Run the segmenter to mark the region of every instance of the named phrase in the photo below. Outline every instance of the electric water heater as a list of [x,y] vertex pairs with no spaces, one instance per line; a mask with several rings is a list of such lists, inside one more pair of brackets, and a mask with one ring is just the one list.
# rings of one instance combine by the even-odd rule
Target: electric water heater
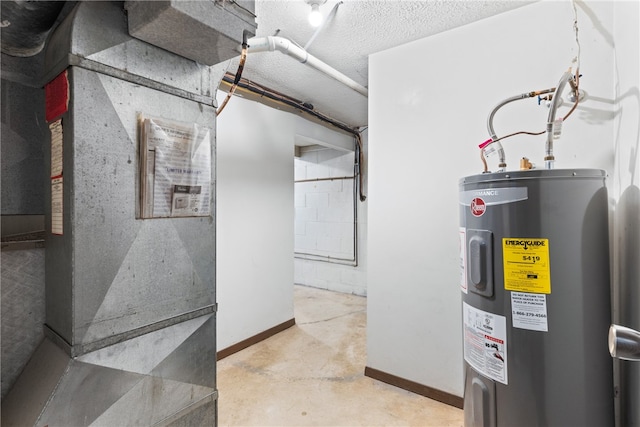
[[607,192],[604,171],[589,169],[553,169],[489,173],[464,177],[459,182],[461,279],[465,375],[464,398],[465,426],[582,426],[610,426],[614,424],[614,401],[612,363],[607,346],[608,331],[611,321]]

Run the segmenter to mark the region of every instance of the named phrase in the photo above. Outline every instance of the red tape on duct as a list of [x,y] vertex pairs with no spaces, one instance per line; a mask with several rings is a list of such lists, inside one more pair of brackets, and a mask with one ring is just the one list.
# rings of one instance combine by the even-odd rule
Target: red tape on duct
[[53,80],[45,85],[45,102],[46,108],[45,117],[47,122],[51,122],[59,116],[68,111],[69,97],[69,93],[68,72],[65,70]]

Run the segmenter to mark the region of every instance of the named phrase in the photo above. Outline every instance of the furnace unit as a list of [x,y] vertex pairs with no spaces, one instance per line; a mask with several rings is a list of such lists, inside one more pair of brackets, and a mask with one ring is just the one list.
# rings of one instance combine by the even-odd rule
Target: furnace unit
[[608,205],[604,171],[589,169],[548,169],[486,173],[462,178],[459,183],[460,207],[461,276],[465,375],[464,410],[465,426],[608,426],[614,424],[614,407],[612,362],[607,350],[607,336],[611,319],[609,274]]

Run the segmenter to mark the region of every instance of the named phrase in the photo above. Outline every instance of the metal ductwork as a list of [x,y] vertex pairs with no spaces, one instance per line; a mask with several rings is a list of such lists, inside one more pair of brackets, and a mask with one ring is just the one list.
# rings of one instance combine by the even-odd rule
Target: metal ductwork
[[64,1],[2,1],[1,16],[1,51],[5,54],[18,57],[28,57],[36,55],[44,48],[47,37],[60,12],[65,5]]
[[151,44],[206,65],[214,65],[238,55],[237,48],[239,44],[238,37],[245,31],[254,36],[256,30],[254,2],[245,0],[227,1],[201,1],[167,0],[165,1],[125,1],[125,8],[128,13],[128,27],[130,35]]
[[[42,137],[45,185],[44,205],[45,221],[46,311],[45,338],[2,403],[2,425],[215,425],[217,421],[216,361],[215,220],[215,92],[224,71],[201,65],[192,59],[133,37],[129,32],[127,15],[122,2],[112,1],[78,2],[47,40],[44,55],[46,104],[33,107],[45,110],[47,124]],[[140,216],[141,168],[138,156],[141,115],[172,122],[176,133],[182,132],[182,124],[208,130],[210,155],[203,168],[210,178],[203,186],[205,215],[146,219]],[[235,33],[237,47],[244,32],[218,28],[203,33],[200,40],[206,44],[214,31]],[[199,8],[206,4],[222,13],[229,13],[215,2],[179,2]],[[238,54],[221,50],[215,54],[222,61]],[[175,192],[179,182],[165,188]],[[175,141],[167,137],[167,146]]]

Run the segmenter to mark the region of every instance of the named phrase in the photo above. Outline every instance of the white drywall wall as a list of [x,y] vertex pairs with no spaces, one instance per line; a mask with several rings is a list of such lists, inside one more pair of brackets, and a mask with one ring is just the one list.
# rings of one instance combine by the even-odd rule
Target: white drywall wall
[[[554,87],[577,53],[573,24],[574,14],[571,1],[544,1],[412,43],[372,55],[370,59],[369,90],[369,222],[368,319],[367,336],[368,366],[455,395],[462,396],[462,346],[459,278],[458,203],[458,179],[482,172],[477,145],[487,138],[486,119],[493,107],[507,97],[530,91]],[[588,93],[588,98],[565,124],[562,138],[555,143],[556,167],[598,168],[613,172],[613,89],[612,2],[578,2],[578,18],[581,49],[581,85]],[[544,131],[548,109],[538,106],[534,99],[511,104],[496,115],[495,128],[499,136],[519,130]],[[526,156],[541,167],[544,153],[544,136],[536,137],[516,137],[504,142],[509,169],[517,169],[519,157]],[[488,167],[496,170],[495,159]],[[568,111],[565,105],[558,114]]]
[[[353,137],[307,120],[302,117],[234,96],[217,119],[217,198],[216,202],[217,258],[217,300],[218,304],[217,331],[218,350],[224,349],[293,318],[294,250],[294,144],[320,142],[342,150],[353,149]],[[227,93],[218,92],[218,102],[222,101]]]
[[[217,321],[218,349],[223,349],[293,318],[293,168],[294,150],[293,139],[296,116],[235,96],[227,105],[217,120],[217,275],[217,300],[219,305]],[[219,102],[227,94],[218,93]]]

